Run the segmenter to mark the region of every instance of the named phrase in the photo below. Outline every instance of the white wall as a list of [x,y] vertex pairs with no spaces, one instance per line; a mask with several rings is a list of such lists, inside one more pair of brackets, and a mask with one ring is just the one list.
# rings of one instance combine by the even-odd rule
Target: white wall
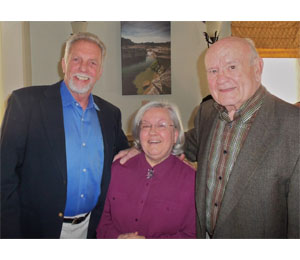
[[[2,58],[0,60],[0,123],[1,125],[3,115],[4,113],[5,107],[4,102],[4,91],[3,72],[2,74],[3,66],[3,62]],[[0,21],[0,56],[1,58],[2,56],[2,24]]]
[[30,33],[29,22],[0,22],[0,69],[0,124],[1,124],[6,106],[7,99],[13,90],[25,86],[31,85],[31,63],[30,40]]
[[[125,132],[129,132],[130,126],[130,119],[135,111],[139,108],[143,100],[163,99],[177,104],[181,112],[184,128],[187,129],[191,126],[193,120],[191,119],[192,113],[202,100],[202,97],[208,95],[206,77],[202,64],[203,54],[207,47],[203,34],[206,29],[202,22],[171,22],[171,41],[172,91],[172,95],[156,96],[122,96],[121,67],[121,53],[120,22],[88,22],[88,31],[97,34],[105,44],[107,48],[107,54],[104,66],[104,72],[102,77],[96,85],[94,90],[94,94],[98,95],[118,106],[122,110],[123,126]],[[32,69],[32,82],[34,85],[41,84],[49,84],[59,80],[62,76],[60,70],[60,61],[62,54],[62,47],[64,42],[71,32],[71,24],[68,22],[30,22]],[[230,35],[230,28],[229,23],[225,23],[224,27],[223,34]]]
[[264,58],[264,67],[262,79],[262,82],[271,93],[290,103],[295,103],[300,101],[300,94],[299,65],[300,59],[284,58]]
[[[203,34],[206,29],[204,23],[200,22],[171,22],[171,41],[172,95],[156,96],[122,96],[121,67],[121,57],[120,22],[88,22],[88,31],[97,34],[107,46],[107,54],[104,66],[104,72],[102,77],[96,85],[93,93],[98,95],[118,106],[122,112],[124,131],[129,134],[130,124],[130,119],[143,100],[163,99],[177,104],[182,116],[183,124],[185,129],[192,127],[195,111],[204,96],[209,95],[207,84],[203,59],[207,46]],[[31,45],[31,70],[24,69],[24,54],[24,37],[22,37],[22,22],[1,22],[2,28],[2,56],[4,94],[5,98],[15,89],[26,86],[24,74],[32,70],[32,85],[51,84],[63,78],[60,63],[63,52],[63,44],[72,31],[70,22],[29,22],[30,28],[30,42],[26,45]],[[271,92],[292,103],[300,99],[299,81],[300,61],[295,59],[279,60],[284,63],[277,69],[278,63],[273,59],[265,60],[265,70],[263,76],[263,82]],[[230,22],[224,22],[220,38],[230,35]],[[286,97],[286,93],[290,94]]]
[[3,99],[5,100],[12,91],[17,88],[25,85],[24,81],[23,58],[23,26],[22,22],[1,22],[1,39],[2,41],[1,48],[2,73],[3,91],[4,96]]

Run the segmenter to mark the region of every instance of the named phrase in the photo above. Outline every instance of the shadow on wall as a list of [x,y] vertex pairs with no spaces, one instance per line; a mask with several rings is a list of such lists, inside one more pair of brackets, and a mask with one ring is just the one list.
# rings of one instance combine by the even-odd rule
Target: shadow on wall
[[57,64],[57,72],[61,80],[62,79],[64,78],[64,74],[62,69],[62,65],[61,63],[62,59],[64,56],[65,47],[65,43],[64,43],[61,49],[61,53],[60,57],[61,57]]
[[193,128],[194,126],[194,121],[198,111],[200,105],[199,105],[195,107],[192,112],[187,124],[188,124],[188,129],[186,130],[189,130]]
[[[204,98],[210,95],[207,79],[205,65],[204,59],[206,51],[206,50],[202,52],[197,61],[197,72],[199,80],[199,85],[201,97]],[[190,129],[194,127],[194,120],[199,108],[200,104],[194,108],[188,121],[188,129]]]
[[4,100],[1,100],[2,103],[0,103],[0,133],[1,135],[1,131],[2,121],[4,117],[7,106],[8,100],[11,95],[10,93]]
[[203,98],[210,94],[208,86],[207,78],[206,74],[205,63],[204,61],[206,50],[202,52],[198,59],[197,64],[197,70],[199,79],[200,91],[201,95]]
[[[125,130],[128,130],[124,132],[131,134],[130,135],[132,134],[133,123],[135,116],[138,111],[140,107],[138,108],[132,113],[128,119],[127,129]],[[123,128],[124,130],[124,127]]]

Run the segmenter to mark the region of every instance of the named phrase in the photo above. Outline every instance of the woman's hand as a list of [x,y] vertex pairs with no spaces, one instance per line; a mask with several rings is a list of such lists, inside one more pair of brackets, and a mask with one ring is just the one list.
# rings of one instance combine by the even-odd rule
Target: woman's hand
[[145,239],[145,237],[143,236],[138,235],[138,232],[133,232],[135,233],[130,233],[120,234],[118,237],[118,239]]

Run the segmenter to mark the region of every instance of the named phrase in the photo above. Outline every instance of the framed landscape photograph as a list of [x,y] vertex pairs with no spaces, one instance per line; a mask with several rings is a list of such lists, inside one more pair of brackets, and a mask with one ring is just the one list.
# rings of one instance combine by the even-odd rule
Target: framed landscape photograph
[[121,22],[121,46],[122,68],[122,95],[158,95],[171,94],[171,51],[170,22],[148,22],[137,21],[133,22]]

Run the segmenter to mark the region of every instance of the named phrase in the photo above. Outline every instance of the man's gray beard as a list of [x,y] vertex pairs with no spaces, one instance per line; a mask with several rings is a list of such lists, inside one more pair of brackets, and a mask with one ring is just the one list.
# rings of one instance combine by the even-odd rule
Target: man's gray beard
[[74,92],[79,94],[83,94],[86,93],[92,88],[91,83],[85,86],[86,87],[82,87],[78,88],[74,83],[72,78],[69,82],[69,88]]

